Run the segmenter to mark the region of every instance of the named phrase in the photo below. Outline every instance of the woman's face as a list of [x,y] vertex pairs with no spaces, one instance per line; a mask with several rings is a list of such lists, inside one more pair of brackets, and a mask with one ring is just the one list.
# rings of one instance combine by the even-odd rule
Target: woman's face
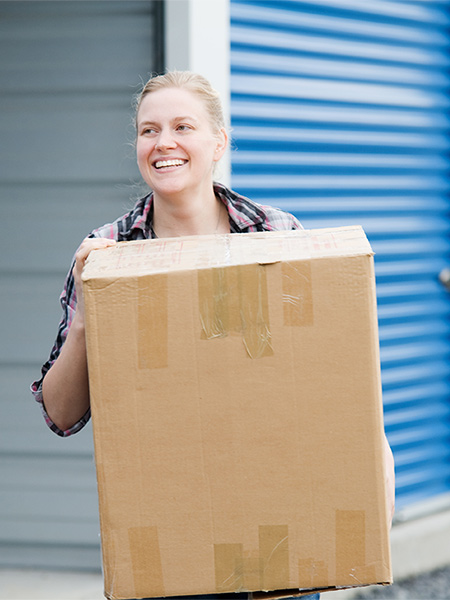
[[217,133],[213,131],[204,101],[194,93],[182,88],[165,88],[148,94],[142,101],[137,116],[137,161],[142,177],[157,197],[166,198],[182,194],[211,193],[213,165],[222,157],[226,147],[227,137],[224,128]]

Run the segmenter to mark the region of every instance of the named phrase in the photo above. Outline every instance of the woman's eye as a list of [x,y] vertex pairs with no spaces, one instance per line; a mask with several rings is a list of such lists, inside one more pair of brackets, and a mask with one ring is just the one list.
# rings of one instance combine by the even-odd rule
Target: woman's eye
[[191,128],[189,126],[184,124],[181,124],[177,126],[177,130],[180,131],[187,131]]

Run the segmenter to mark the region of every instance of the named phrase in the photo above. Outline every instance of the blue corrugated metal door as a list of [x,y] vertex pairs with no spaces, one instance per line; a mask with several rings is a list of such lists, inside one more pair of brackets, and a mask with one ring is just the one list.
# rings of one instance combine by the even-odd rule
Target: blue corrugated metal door
[[386,430],[396,458],[397,476],[397,507],[401,508],[450,492],[450,350],[449,327],[450,297],[438,280],[439,272],[449,264],[449,113],[449,19],[447,3],[434,1],[399,2],[348,0],[281,1],[231,0],[231,107],[233,136],[237,151],[232,153],[232,184],[235,189],[262,203],[274,204],[295,213],[307,228],[361,223],[375,250]]

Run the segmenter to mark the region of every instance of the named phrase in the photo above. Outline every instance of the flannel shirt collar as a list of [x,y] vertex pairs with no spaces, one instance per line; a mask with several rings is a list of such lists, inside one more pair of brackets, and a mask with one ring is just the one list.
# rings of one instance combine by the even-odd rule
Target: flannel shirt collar
[[150,237],[151,226],[153,218],[153,194],[152,192],[139,200],[129,214],[125,221],[123,230],[121,232],[121,236],[125,239],[139,239],[139,232],[142,232],[143,238]]
[[266,216],[263,208],[244,197],[229,189],[222,184],[214,183],[214,191],[216,195],[226,206],[229,214],[231,229],[231,233],[241,233],[245,232],[250,228],[254,229],[265,222]]
[[[214,191],[217,198],[226,205],[229,215],[232,232],[244,232],[250,227],[264,223],[265,219],[265,212],[257,205],[252,204],[251,212],[249,212],[248,205],[248,200],[220,183],[214,182]],[[153,217],[153,192],[139,200],[131,212],[130,212],[126,221],[126,226],[122,232],[122,236],[127,239],[134,239],[133,231],[142,231],[144,237],[151,237],[151,232]]]

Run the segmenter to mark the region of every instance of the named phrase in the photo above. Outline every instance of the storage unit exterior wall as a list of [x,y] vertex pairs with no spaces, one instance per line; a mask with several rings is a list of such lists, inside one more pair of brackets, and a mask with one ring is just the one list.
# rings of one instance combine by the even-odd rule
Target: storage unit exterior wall
[[[448,6],[441,2],[282,1],[231,1],[231,39],[232,131],[237,152],[232,151],[232,186],[256,200],[278,205],[297,214],[306,227],[362,223],[376,253],[386,428],[396,456],[398,507],[447,493],[450,487],[449,344],[449,297],[438,281],[439,270],[448,265],[448,30]],[[141,191],[132,184],[139,179],[133,156],[130,99],[142,79],[161,67],[160,12],[163,1],[37,2],[0,2],[1,90],[0,200],[3,228],[0,288],[2,306],[0,370],[1,374],[0,565],[100,567],[97,498],[90,427],[70,439],[60,440],[45,427],[27,388],[50,350],[60,313],[57,300],[70,259],[80,240],[94,227],[123,213]],[[193,59],[166,66],[200,70],[205,51],[198,46]],[[209,43],[196,34],[197,45]]]
[[450,351],[449,328],[450,297],[438,280],[440,270],[449,265],[449,149],[448,112],[449,64],[448,3],[439,2],[362,2],[358,0],[270,1],[231,0],[231,121],[234,144],[231,183],[236,190],[260,202],[274,204],[296,214],[307,228],[353,224],[362,224],[375,250],[386,431],[395,454],[397,473],[397,508],[401,509],[450,492]]
[[134,157],[131,97],[151,72],[159,69],[160,2],[123,1],[109,2],[0,2],[0,65],[1,131],[0,176],[2,227],[2,251],[0,255],[1,332],[0,449],[0,565],[100,568],[97,492],[90,426],[73,438],[59,439],[45,425],[28,389],[51,349],[60,315],[58,297],[75,248],[92,229],[126,212],[139,192],[133,185],[139,179]]

